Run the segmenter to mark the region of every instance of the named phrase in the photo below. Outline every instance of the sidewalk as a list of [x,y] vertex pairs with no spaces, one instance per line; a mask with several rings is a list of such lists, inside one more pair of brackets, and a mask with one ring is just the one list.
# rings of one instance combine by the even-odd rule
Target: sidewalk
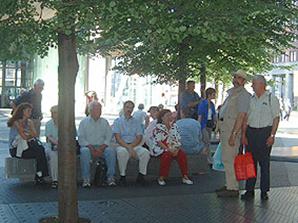
[[[224,173],[210,170],[207,174],[191,176],[195,185],[182,185],[180,178],[170,178],[165,187],[158,186],[155,179],[151,179],[147,187],[134,186],[134,179],[129,179],[129,187],[99,188],[84,189],[78,186],[78,195],[80,216],[91,219],[93,223],[141,223],[165,223],[228,222],[250,222],[271,223],[298,222],[298,162],[284,162],[293,156],[297,156],[294,145],[298,146],[298,141],[296,132],[298,117],[298,113],[294,113],[289,123],[283,122],[277,135],[276,146],[273,150],[273,154],[280,158],[285,153],[283,162],[271,161],[271,188],[268,202],[260,202],[259,194],[257,189],[255,200],[250,202],[244,202],[238,199],[221,199],[216,197],[214,190],[222,186],[224,182]],[[4,179],[4,158],[8,156],[7,143],[7,129],[5,125],[7,112],[0,109],[0,223],[36,223],[40,218],[58,214],[58,192],[47,185],[43,187],[35,187],[32,182],[22,183],[17,180]],[[292,155],[284,151],[293,151]]]

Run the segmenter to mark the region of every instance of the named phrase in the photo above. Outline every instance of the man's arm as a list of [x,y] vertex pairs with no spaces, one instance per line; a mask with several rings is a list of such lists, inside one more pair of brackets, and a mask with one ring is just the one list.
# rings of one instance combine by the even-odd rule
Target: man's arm
[[234,146],[235,145],[235,141],[238,134],[240,133],[244,119],[246,115],[246,113],[245,112],[241,112],[239,113],[238,114],[238,115],[233,127],[232,132],[229,139],[229,144],[230,146]]
[[280,117],[278,117],[280,116],[276,117],[273,119],[273,123],[272,127],[271,134],[267,140],[266,144],[269,146],[272,146],[274,144],[275,140],[275,135],[277,131],[279,123]]
[[247,123],[248,119],[248,115],[245,115],[242,126],[242,130],[240,131],[242,131],[242,135],[241,140],[243,145],[248,145],[247,137],[246,136],[246,132],[248,124]]
[[79,145],[81,146],[85,146],[90,147],[88,146],[89,144],[88,140],[87,142],[86,133],[86,128],[84,123],[84,119],[80,122],[78,132],[78,137]]
[[130,144],[130,147],[134,148],[135,147],[139,145],[141,143],[142,139],[142,135],[137,135],[135,140]]
[[129,144],[128,144],[121,138],[120,133],[115,133],[115,138],[117,143],[121,146],[127,148],[129,148]]

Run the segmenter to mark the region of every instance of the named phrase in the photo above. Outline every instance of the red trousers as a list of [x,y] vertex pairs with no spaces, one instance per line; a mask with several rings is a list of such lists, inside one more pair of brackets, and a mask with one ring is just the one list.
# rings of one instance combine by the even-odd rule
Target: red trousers
[[160,161],[160,176],[167,177],[169,173],[169,169],[172,161],[174,159],[176,159],[179,165],[182,176],[188,176],[188,171],[187,160],[186,155],[184,151],[180,149],[178,152],[177,156],[174,157],[169,151],[164,151],[161,156]]

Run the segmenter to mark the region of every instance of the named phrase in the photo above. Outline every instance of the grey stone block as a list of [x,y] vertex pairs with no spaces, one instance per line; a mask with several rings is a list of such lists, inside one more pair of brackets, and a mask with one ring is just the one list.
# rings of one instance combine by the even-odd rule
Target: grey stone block
[[36,172],[36,161],[33,159],[21,159],[9,157],[5,158],[5,177],[8,178],[19,178],[23,181],[33,180]]

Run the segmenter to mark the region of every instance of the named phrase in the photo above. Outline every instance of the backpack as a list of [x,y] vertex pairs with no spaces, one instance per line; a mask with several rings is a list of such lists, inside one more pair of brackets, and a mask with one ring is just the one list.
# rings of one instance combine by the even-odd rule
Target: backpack
[[100,157],[96,162],[96,166],[94,178],[94,185],[98,187],[103,186],[105,185],[106,177],[107,167],[104,159]]

